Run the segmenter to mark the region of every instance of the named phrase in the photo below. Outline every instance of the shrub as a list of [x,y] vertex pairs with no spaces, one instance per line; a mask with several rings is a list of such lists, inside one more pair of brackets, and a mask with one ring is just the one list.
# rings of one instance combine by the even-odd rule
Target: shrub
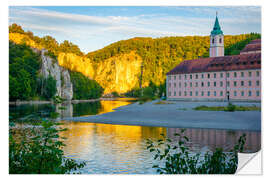
[[236,106],[230,103],[228,105],[224,110],[227,111],[232,112],[236,110]]
[[244,134],[239,138],[238,142],[231,151],[230,153],[223,152],[222,148],[216,148],[214,152],[207,152],[204,154],[200,153],[192,154],[190,150],[186,145],[189,141],[188,137],[183,135],[185,129],[182,129],[180,134],[176,133],[174,135],[179,137],[178,143],[172,143],[172,139],[166,138],[162,133],[163,139],[159,139],[156,143],[149,139],[147,141],[147,148],[149,151],[154,153],[154,159],[159,161],[163,165],[153,165],[153,168],[156,168],[158,173],[163,174],[232,174],[236,172],[238,162],[237,153],[243,151],[244,146],[246,139],[246,135]]
[[17,142],[13,137],[13,133],[12,129],[10,130],[9,143],[9,173],[12,174],[61,174],[70,173],[81,168],[85,166],[85,162],[79,163],[72,159],[66,158],[62,149],[65,145],[57,133],[67,130],[56,127],[61,124],[55,123],[51,121],[43,120],[41,124],[43,126],[37,129],[33,127],[31,134],[29,134],[28,138],[24,137],[21,141]]

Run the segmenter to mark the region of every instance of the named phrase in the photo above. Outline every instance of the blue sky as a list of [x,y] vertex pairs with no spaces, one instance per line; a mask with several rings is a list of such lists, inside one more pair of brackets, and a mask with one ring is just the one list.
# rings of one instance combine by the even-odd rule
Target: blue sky
[[55,38],[60,43],[64,40],[68,40],[79,46],[82,51],[86,53],[92,51],[100,49],[114,42],[135,37],[154,37],[198,35],[209,35],[214,23],[216,11],[218,11],[219,21],[224,34],[233,35],[254,32],[261,32],[261,8],[257,6],[235,6],[231,7],[227,6],[223,7],[207,6],[198,7],[172,6],[143,6],[135,7],[116,6],[110,7],[102,6],[98,7],[76,6],[36,6],[32,7],[22,6],[11,6],[9,9],[9,24],[16,23],[22,26],[26,31],[29,30],[40,37],[49,35]]

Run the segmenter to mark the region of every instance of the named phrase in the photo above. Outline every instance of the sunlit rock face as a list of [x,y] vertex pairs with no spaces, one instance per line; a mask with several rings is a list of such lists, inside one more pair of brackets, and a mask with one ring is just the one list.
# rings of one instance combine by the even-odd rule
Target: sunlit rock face
[[[37,53],[43,52],[42,56],[43,66],[44,64],[43,74],[47,77],[50,71],[52,72],[52,76],[57,80],[57,94],[66,99],[71,99],[73,94],[72,91],[72,85],[70,81],[70,77],[68,71],[63,68],[65,68],[74,71],[80,72],[86,76],[97,81],[104,89],[104,95],[113,92],[124,93],[129,91],[137,87],[138,89],[141,73],[142,58],[134,51],[109,58],[99,62],[95,62],[88,58],[84,56],[79,56],[75,54],[71,53],[59,53],[57,59],[58,63],[56,62],[52,63],[53,59],[50,57],[44,55],[45,51],[42,46],[31,39],[27,35],[16,33],[9,33],[9,40],[10,40],[17,44],[21,44],[25,43],[31,47]],[[143,70],[143,75],[154,77],[153,82],[158,85],[164,81],[164,73],[161,66],[153,71],[145,66]],[[143,79],[142,87],[148,86],[150,80]],[[61,86],[61,81],[64,81],[63,86]],[[61,80],[61,74],[62,74],[62,80]]]
[[56,80],[56,85],[57,91],[56,95],[57,95],[67,100],[71,100],[73,96],[73,87],[70,79],[70,75],[67,69],[63,68],[64,67],[59,66],[58,61],[50,57],[45,55],[45,53],[48,51],[44,49],[42,49],[41,52],[41,57],[42,63],[40,72],[43,77],[48,78],[49,74],[50,75]]
[[81,57],[71,53],[60,53],[58,56],[58,60],[60,65],[71,70],[81,72],[86,76],[97,81],[104,89],[104,94],[110,93],[115,91],[119,93],[123,93],[128,91],[138,86],[141,72],[141,65],[142,61],[141,57],[134,52],[130,52],[130,53],[106,59],[106,60],[97,63],[92,61],[88,58],[84,57]]

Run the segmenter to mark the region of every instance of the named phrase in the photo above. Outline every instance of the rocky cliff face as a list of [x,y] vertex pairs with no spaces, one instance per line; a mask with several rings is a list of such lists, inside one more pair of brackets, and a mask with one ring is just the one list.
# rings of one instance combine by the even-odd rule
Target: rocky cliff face
[[60,65],[66,68],[71,70],[80,72],[86,76],[97,81],[104,89],[105,94],[113,92],[123,93],[128,91],[136,87],[138,88],[141,71],[142,58],[134,52],[129,52],[131,53],[121,55],[107,59],[98,63],[92,61],[86,57],[82,57],[71,53],[60,53],[58,56],[58,61]]
[[47,50],[43,49],[42,49],[40,53],[42,62],[42,64],[40,72],[42,76],[46,78],[50,75],[56,80],[56,85],[57,91],[56,95],[57,95],[67,100],[71,100],[73,96],[73,88],[68,70],[60,66],[59,65],[57,60],[53,58],[46,55]]

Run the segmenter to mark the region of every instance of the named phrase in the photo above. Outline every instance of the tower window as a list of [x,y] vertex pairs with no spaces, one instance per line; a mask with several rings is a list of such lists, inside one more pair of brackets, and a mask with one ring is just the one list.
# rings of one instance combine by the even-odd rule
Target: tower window
[[219,43],[222,43],[222,38],[220,38],[219,41]]
[[212,40],[212,44],[216,43],[215,42],[214,37]]

